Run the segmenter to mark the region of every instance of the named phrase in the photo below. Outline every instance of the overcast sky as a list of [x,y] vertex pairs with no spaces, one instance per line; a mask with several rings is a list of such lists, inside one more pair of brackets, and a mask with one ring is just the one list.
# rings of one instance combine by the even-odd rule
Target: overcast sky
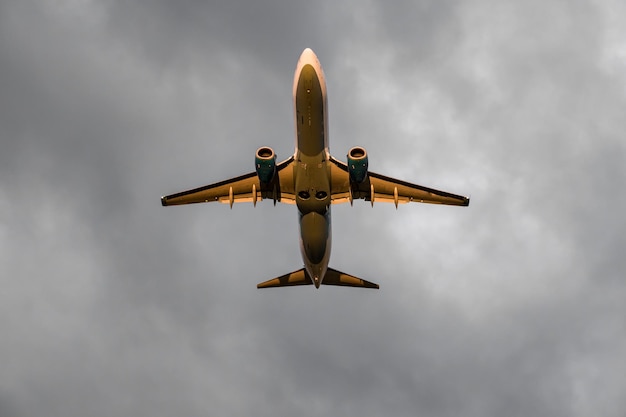
[[[626,139],[626,5],[622,0],[581,1],[416,0],[408,1],[178,1],[2,0],[0,8],[0,416],[450,416],[623,417],[626,412]],[[162,208],[159,197],[253,171],[253,155],[258,146],[272,146],[281,160],[294,153],[292,85],[297,58],[306,46],[317,52],[328,81],[331,152],[341,160],[355,144],[367,148],[372,171],[471,197],[470,208],[410,204],[398,208],[361,202],[333,207],[333,267],[381,284],[379,291],[324,286],[257,290],[255,284],[301,267],[295,206],[212,204]]]

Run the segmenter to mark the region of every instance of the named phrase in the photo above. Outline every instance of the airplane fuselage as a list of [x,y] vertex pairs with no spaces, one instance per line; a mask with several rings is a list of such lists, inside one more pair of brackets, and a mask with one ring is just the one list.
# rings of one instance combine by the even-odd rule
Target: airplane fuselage
[[301,56],[296,69],[293,88],[296,135],[295,161],[294,170],[296,201],[299,213],[300,229],[300,248],[305,267],[315,286],[319,287],[328,267],[331,247],[331,184],[329,160],[326,85],[322,68],[315,54],[310,49],[306,49]]

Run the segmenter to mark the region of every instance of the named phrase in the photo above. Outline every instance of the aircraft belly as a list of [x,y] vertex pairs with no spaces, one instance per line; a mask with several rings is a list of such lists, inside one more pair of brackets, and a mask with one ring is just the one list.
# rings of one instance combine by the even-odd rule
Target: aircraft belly
[[307,260],[314,264],[318,264],[322,262],[327,251],[328,238],[330,234],[330,220],[325,216],[315,212],[312,212],[301,216],[300,223],[301,241]]
[[312,212],[316,212],[322,215],[326,214],[331,203],[330,174],[330,168],[325,159],[325,154],[323,153],[314,157],[308,157],[299,153],[297,165],[295,169],[295,180],[296,202],[300,213],[304,215]]
[[296,90],[295,101],[297,134],[298,150],[308,156],[316,155],[325,150],[324,103],[325,99],[320,82],[314,68],[310,65],[306,65],[302,69]]
[[325,215],[314,212],[306,214],[300,216],[300,227],[301,237],[300,241],[302,256],[305,266],[306,271],[312,279],[315,286],[319,288],[328,267],[331,247],[331,234],[330,211]]

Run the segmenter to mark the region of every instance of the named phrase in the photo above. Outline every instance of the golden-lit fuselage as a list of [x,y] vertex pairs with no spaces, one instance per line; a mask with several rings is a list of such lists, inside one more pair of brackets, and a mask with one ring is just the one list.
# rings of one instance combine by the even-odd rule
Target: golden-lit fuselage
[[319,287],[328,267],[331,247],[331,223],[330,219],[331,189],[328,142],[326,85],[322,68],[313,50],[307,49],[301,55],[295,72],[293,93],[294,97],[296,140],[294,175],[295,183],[296,199],[300,220],[300,246],[305,268],[316,287]]

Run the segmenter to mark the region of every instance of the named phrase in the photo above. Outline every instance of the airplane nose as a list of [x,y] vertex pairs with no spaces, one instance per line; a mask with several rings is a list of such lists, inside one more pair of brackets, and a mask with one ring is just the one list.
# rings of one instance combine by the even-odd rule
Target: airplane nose
[[311,48],[305,48],[300,57],[301,62],[314,62],[318,61],[318,59],[316,55]]

